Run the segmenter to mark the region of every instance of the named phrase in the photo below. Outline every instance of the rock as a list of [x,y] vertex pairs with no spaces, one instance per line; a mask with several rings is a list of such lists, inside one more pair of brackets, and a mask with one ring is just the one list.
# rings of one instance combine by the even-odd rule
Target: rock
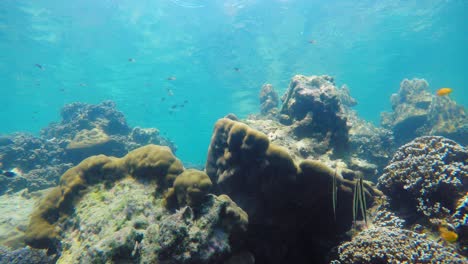
[[[349,139],[348,135],[349,129],[346,116],[340,100],[341,93],[334,83],[333,78],[326,76],[312,76],[308,77],[300,75],[296,75],[292,79],[289,87],[284,97],[284,101],[281,109],[280,114],[287,115],[293,120],[294,132],[299,138],[308,137],[313,137],[319,140],[328,142],[329,148],[334,150],[335,154],[339,155],[343,155],[348,148]],[[283,116],[280,120],[286,120]]]

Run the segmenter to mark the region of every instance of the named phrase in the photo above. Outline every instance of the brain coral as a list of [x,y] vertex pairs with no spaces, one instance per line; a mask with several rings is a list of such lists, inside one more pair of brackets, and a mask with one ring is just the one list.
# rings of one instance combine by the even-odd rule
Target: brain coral
[[464,216],[457,213],[460,202],[459,201],[466,193],[468,189],[468,150],[462,146],[451,140],[442,137],[434,136],[427,136],[418,138],[407,144],[399,148],[393,157],[389,165],[384,169],[384,174],[378,179],[378,187],[391,198],[393,206],[398,208],[402,207],[406,208],[411,212],[416,212],[421,216],[428,218],[448,218],[455,223],[460,222]]

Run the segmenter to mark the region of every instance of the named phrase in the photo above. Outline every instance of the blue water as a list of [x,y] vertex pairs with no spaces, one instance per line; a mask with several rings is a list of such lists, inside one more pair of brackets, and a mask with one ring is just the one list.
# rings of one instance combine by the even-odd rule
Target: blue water
[[[130,126],[155,127],[178,144],[177,155],[184,161],[204,163],[214,121],[231,112],[241,117],[259,111],[258,94],[262,83],[272,83],[282,95],[286,89],[293,74],[326,74],[334,76],[338,85],[347,84],[358,103],[357,109],[361,117],[378,124],[381,111],[390,110],[389,96],[398,90],[400,81],[404,78],[418,77],[427,79],[433,91],[441,87],[453,87],[452,98],[462,105],[468,105],[468,0],[349,1],[239,0],[235,1],[199,0],[125,0],[35,1],[1,0],[0,6],[0,134],[21,131],[36,133],[50,122],[59,121],[59,111],[64,104],[76,101],[96,103],[109,99],[116,101],[118,107],[126,116]],[[185,107],[169,114],[170,105],[183,103],[184,99],[189,101]],[[170,76],[175,76],[177,80],[166,80]],[[173,92],[173,96],[168,95],[168,88]],[[43,65],[42,71],[35,64]]]

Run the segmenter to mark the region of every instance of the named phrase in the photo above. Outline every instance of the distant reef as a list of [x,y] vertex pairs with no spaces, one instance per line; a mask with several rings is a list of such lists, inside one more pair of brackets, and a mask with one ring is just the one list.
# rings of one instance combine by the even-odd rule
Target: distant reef
[[106,101],[96,105],[81,103],[73,103],[65,105],[61,111],[62,120],[58,123],[53,123],[41,130],[39,137],[23,133],[17,133],[0,136],[0,169],[7,171],[15,168],[19,172],[13,177],[0,176],[0,195],[6,192],[14,192],[26,188],[32,191],[48,188],[56,185],[61,175],[68,169],[90,156],[101,154],[112,156],[121,157],[128,153],[129,151],[148,144],[156,144],[168,146],[176,152],[176,145],[168,139],[160,135],[156,128],[142,128],[138,127],[132,128],[127,125],[124,115],[116,109],[115,103],[111,101]]
[[[152,129],[129,128],[120,112],[109,101],[99,105],[70,104],[62,112],[63,121],[42,130],[40,137],[26,137],[22,142],[20,133],[0,139],[0,148],[10,149],[29,138],[39,144],[16,153],[27,161],[12,163],[15,167],[32,166],[28,159],[32,150],[44,147],[38,169],[48,170],[60,166],[54,174],[62,174],[57,184],[42,185],[53,188],[34,192],[23,188],[29,187],[27,180],[16,192],[11,188],[0,197],[1,210],[6,213],[0,216],[0,263],[21,263],[25,260],[47,263],[211,263],[215,264],[300,263],[467,263],[468,249],[468,151],[466,147],[466,116],[463,108],[447,97],[435,97],[428,92],[428,84],[423,80],[403,80],[399,93],[392,96],[393,112],[383,114],[382,128],[361,119],[352,108],[357,103],[346,86],[337,87],[332,77],[295,75],[283,97],[279,96],[271,84],[264,85],[259,94],[260,113],[251,115],[242,120],[231,113],[215,122],[204,169],[189,169],[175,156],[175,146]],[[43,179],[45,172],[37,171],[37,179]]]
[[406,79],[401,82],[399,91],[391,96],[391,102],[393,111],[388,113],[382,113],[382,126],[393,131],[395,138],[395,142],[399,145],[406,143],[419,136],[430,135],[435,135],[444,136],[454,140],[463,145],[468,145],[468,117],[463,106],[457,105],[455,101],[448,96],[437,96],[429,91],[429,85],[427,81],[423,79]]

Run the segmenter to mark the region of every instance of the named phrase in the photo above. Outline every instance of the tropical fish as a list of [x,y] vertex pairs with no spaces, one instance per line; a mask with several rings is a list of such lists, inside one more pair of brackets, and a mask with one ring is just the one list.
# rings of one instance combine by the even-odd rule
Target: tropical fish
[[168,79],[166,80],[172,81],[176,80],[176,77],[174,76],[170,76],[166,78]]
[[457,241],[458,237],[457,233],[453,231],[447,229],[449,228],[442,226],[440,227],[439,228],[439,232],[441,237],[446,241],[452,243]]
[[317,43],[316,40],[312,40],[314,39],[310,40],[307,42],[311,44],[316,44]]
[[0,170],[0,174],[10,178],[15,177],[21,175],[22,175],[21,169],[20,171],[18,168],[13,168],[13,169],[5,171],[4,170]]
[[137,61],[133,58],[128,58],[128,61],[130,62],[134,62]]
[[234,70],[237,72],[241,71],[240,70],[240,68],[236,67],[234,67]]
[[436,95],[439,96],[444,96],[449,94],[453,91],[452,90],[451,88],[440,88],[440,89],[436,91]]
[[41,64],[37,64],[37,62],[34,66],[42,70],[44,70],[44,68]]

